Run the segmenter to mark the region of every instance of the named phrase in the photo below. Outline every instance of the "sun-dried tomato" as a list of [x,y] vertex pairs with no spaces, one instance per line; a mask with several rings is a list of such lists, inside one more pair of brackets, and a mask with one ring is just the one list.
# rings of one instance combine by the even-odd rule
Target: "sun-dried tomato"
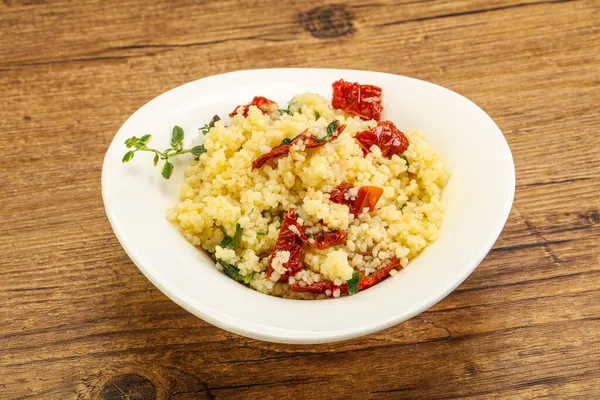
[[409,144],[408,140],[404,134],[390,121],[380,121],[376,127],[360,132],[355,135],[355,139],[358,141],[365,155],[370,151],[371,146],[375,145],[379,147],[384,157],[390,158],[395,154],[401,155],[408,148]]
[[383,108],[382,103],[382,89],[376,86],[370,85],[361,85],[357,83],[349,82],[340,79],[332,84],[333,90],[332,106],[337,109],[341,109],[350,114],[358,116],[364,120],[374,119],[379,121],[381,112]]
[[311,246],[316,248],[322,250],[326,249],[332,246],[344,244],[346,241],[346,230],[333,230],[331,231],[321,231],[316,234],[311,238],[310,236],[307,240],[307,243]]
[[[316,282],[312,284],[306,286],[302,286],[297,284],[291,284],[290,287],[292,291],[297,292],[309,292],[319,294],[326,294],[331,297],[336,289],[340,289],[340,295],[348,294],[347,284],[336,286],[330,281],[323,281],[321,282]],[[326,292],[329,290],[329,293]]]
[[[331,281],[321,281],[306,286],[302,286],[298,284],[291,284],[290,287],[293,292],[309,292],[319,294],[325,294],[330,297],[333,296],[334,291],[338,289],[340,290],[340,295],[344,295],[348,294],[348,285],[347,283],[337,286]],[[400,269],[400,260],[394,256],[386,267],[368,276],[364,276],[364,271],[361,271],[362,276],[360,278],[358,286],[360,291],[367,289],[381,282],[389,277],[391,271]]]
[[289,154],[289,151],[291,144],[280,144],[280,145],[273,147],[269,152],[264,154],[260,156],[252,162],[252,170],[262,167],[265,163],[271,159],[277,158]]
[[286,214],[280,229],[278,238],[275,245],[268,262],[267,277],[271,276],[274,270],[272,266],[272,261],[278,252],[283,251],[288,251],[290,254],[289,260],[283,265],[287,272],[281,276],[280,281],[284,282],[292,275],[300,271],[303,267],[301,260],[301,253],[303,245],[303,238],[297,235],[297,233],[292,230],[292,226],[296,227],[297,231],[303,234],[302,227],[298,224],[296,214],[294,209],[290,208]]
[[261,110],[264,114],[268,114],[276,110],[277,110],[277,103],[264,97],[260,96],[255,96],[250,104],[243,105],[237,106],[228,116],[233,117],[236,115],[239,108],[242,107],[242,113],[244,117],[247,117],[250,106],[255,106]]
[[390,272],[393,270],[397,270],[400,265],[400,260],[394,256],[390,261],[390,263],[385,268],[381,269],[370,275],[361,277],[359,284],[359,290],[363,290],[371,287],[385,279],[390,276]]
[[277,158],[289,154],[290,148],[295,142],[302,140],[307,148],[314,148],[322,146],[338,137],[342,133],[346,126],[347,125],[339,125],[335,130],[335,134],[328,134],[323,138],[318,138],[312,135],[308,135],[306,130],[286,143],[281,144],[272,148],[269,152],[262,155],[252,162],[252,170],[262,167],[265,163],[271,159]]
[[343,182],[334,188],[330,194],[330,200],[336,203],[349,205],[350,212],[356,216],[361,214],[363,209],[368,207],[369,211],[373,211],[378,201],[383,193],[383,189],[375,186],[364,186],[360,187],[356,196],[354,199],[346,194],[354,187],[354,186],[347,182]]

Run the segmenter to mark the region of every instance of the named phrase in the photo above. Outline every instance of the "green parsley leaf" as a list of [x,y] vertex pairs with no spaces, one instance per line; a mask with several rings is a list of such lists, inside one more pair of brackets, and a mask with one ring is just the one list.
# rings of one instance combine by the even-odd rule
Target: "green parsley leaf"
[[315,120],[318,120],[321,116],[319,112],[318,111],[314,111]]
[[154,166],[156,166],[159,160],[159,155],[157,154],[155,154],[153,161]]
[[200,145],[192,148],[191,151],[192,154],[198,156],[202,154],[207,152],[204,145]]
[[331,135],[337,130],[338,122],[337,120],[333,120],[327,127],[327,134],[322,138],[315,138],[315,141],[320,142],[326,142]]
[[359,287],[360,279],[362,275],[360,272],[354,272],[351,279],[347,281],[348,289],[348,293],[351,295],[356,293],[359,291]]
[[134,156],[134,151],[128,151],[124,156],[122,160],[123,163],[129,162]]
[[244,277],[243,282],[244,284],[248,286],[252,280],[256,272],[254,271],[252,271],[248,276]]
[[168,161],[166,161],[162,169],[162,175],[165,179],[169,179],[171,176],[173,172],[174,166],[173,168],[173,164]]
[[184,133],[183,129],[179,126],[178,127],[177,125],[173,127],[171,140],[171,144],[174,148],[175,147],[181,143],[183,141],[184,137]]
[[300,136],[301,135],[297,135],[290,138],[284,138],[281,143],[283,145],[290,145],[294,140]]
[[339,123],[337,119],[336,121],[335,118],[327,127],[327,134],[328,136],[332,134],[336,131],[337,128]]
[[236,224],[236,229],[235,233],[233,237],[228,236],[225,230],[222,226],[219,227],[223,233],[224,237],[220,244],[221,247],[224,248],[235,250],[239,248],[242,236],[242,232],[243,230],[240,224]]
[[410,165],[406,155],[402,154],[398,156],[406,161],[407,169]]
[[226,275],[227,275],[233,279],[237,280],[240,276],[238,268],[220,259],[216,260],[222,268]]
[[222,268],[224,273],[231,278],[248,286],[254,277],[255,273],[254,271],[247,276],[240,274],[239,269],[235,266],[228,263],[218,258],[217,261]]

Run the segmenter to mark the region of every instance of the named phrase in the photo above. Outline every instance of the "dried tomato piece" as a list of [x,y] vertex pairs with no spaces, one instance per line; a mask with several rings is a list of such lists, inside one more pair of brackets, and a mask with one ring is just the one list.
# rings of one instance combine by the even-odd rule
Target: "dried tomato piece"
[[290,287],[292,291],[297,292],[310,292],[314,293],[323,294],[328,290],[333,291],[333,283],[330,281],[324,281],[320,282],[316,282],[310,285],[303,286],[296,284],[291,284]]
[[289,154],[290,144],[281,144],[271,149],[271,151],[260,156],[252,162],[252,170],[262,167],[267,161],[271,159],[280,157]]
[[390,158],[395,154],[402,154],[408,148],[409,144],[408,140],[404,134],[390,121],[380,121],[376,127],[360,132],[355,135],[355,139],[359,142],[365,156],[370,150],[371,146],[375,145],[379,147],[384,157]]
[[373,211],[378,201],[383,193],[383,189],[375,186],[364,186],[360,187],[356,196],[354,199],[347,194],[354,186],[347,182],[343,182],[334,188],[330,194],[330,200],[336,203],[349,205],[350,212],[356,216],[360,214],[364,208],[369,208],[369,211]]
[[390,261],[389,265],[382,269],[381,269],[370,275],[361,277],[359,284],[359,290],[363,290],[371,287],[385,279],[390,276],[390,271],[397,269],[400,265],[400,260],[394,256]]
[[292,291],[297,292],[309,292],[319,294],[328,294],[326,293],[329,289],[329,297],[333,296],[333,292],[338,289],[340,290],[340,295],[348,294],[347,284],[336,286],[330,281],[323,281],[321,282],[316,282],[312,284],[306,286],[302,286],[297,284],[291,284],[290,287]]
[[309,237],[306,242],[311,246],[320,250],[326,249],[332,246],[344,244],[346,241],[346,235],[347,235],[345,230],[333,230],[331,231],[321,231],[314,235],[314,237]]
[[[295,142],[302,140],[307,148],[313,148],[322,146],[338,137],[342,133],[346,126],[344,125],[336,126],[334,129],[335,134],[329,132],[329,126],[327,135],[323,138],[318,138],[312,135],[308,135],[306,130],[292,139],[287,139],[279,145],[272,148],[269,152],[262,155],[252,162],[252,170],[262,167],[266,162],[272,159],[287,155],[289,154],[290,148]],[[338,122],[335,119],[334,122]]]
[[[302,227],[298,224],[296,214],[293,208],[290,208],[286,214],[279,232],[279,235],[268,262],[269,267],[265,276],[270,277],[274,270],[271,264],[277,253],[281,251],[286,251],[290,252],[290,258],[284,265],[286,272],[280,279],[280,281],[287,281],[288,276],[293,275],[302,269],[303,267],[301,260],[301,252],[303,245],[303,241],[304,237],[300,237],[295,231],[300,232],[303,236]],[[296,229],[292,230],[293,225]]]
[[364,120],[374,119],[379,121],[381,112],[383,108],[382,103],[382,89],[376,86],[370,85],[361,85],[355,82],[347,82],[341,79],[332,84],[333,90],[332,106],[337,109],[341,109],[350,114],[358,116]]
[[237,106],[228,116],[233,117],[236,115],[239,108],[243,106],[242,112],[243,116],[247,117],[250,106],[255,106],[261,110],[264,114],[268,114],[278,109],[277,103],[264,97],[260,96],[255,96],[250,104],[243,105]]
[[338,185],[331,191],[330,196],[330,200],[336,203],[349,205],[352,201],[345,197],[346,193],[355,186],[348,182],[344,181]]

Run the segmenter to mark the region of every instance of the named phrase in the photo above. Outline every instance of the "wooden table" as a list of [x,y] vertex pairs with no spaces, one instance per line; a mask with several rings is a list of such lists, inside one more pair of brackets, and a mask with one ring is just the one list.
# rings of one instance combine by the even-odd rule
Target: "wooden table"
[[[0,235],[0,398],[52,399],[381,399],[600,398],[600,267],[598,258],[600,173],[600,2],[596,0],[363,1],[351,0],[330,5],[284,1],[3,0],[0,4]],[[513,151],[517,173],[516,201],[506,228],[492,251],[469,279],[434,308],[403,324],[370,336],[335,344],[311,346],[276,345],[243,338],[211,326],[178,307],[148,282],[123,252],[107,221],[101,200],[100,175],[104,152],[118,128],[132,112],[161,92],[191,80],[238,69],[288,66],[349,68],[384,71],[426,79],[462,93],[484,108],[501,127]]]

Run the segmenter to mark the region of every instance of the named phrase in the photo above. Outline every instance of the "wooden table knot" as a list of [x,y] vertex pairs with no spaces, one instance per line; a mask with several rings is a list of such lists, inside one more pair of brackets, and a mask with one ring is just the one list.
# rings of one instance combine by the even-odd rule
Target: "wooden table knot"
[[137,374],[122,374],[114,377],[106,383],[103,389],[101,398],[106,400],[110,399],[129,400],[154,400],[157,398],[155,385],[151,381],[144,377]]
[[348,10],[346,6],[342,4],[330,4],[330,5],[315,7],[300,15],[300,22],[305,30],[311,33],[314,38],[329,38],[338,37],[351,34],[355,29],[352,20],[352,15]]

